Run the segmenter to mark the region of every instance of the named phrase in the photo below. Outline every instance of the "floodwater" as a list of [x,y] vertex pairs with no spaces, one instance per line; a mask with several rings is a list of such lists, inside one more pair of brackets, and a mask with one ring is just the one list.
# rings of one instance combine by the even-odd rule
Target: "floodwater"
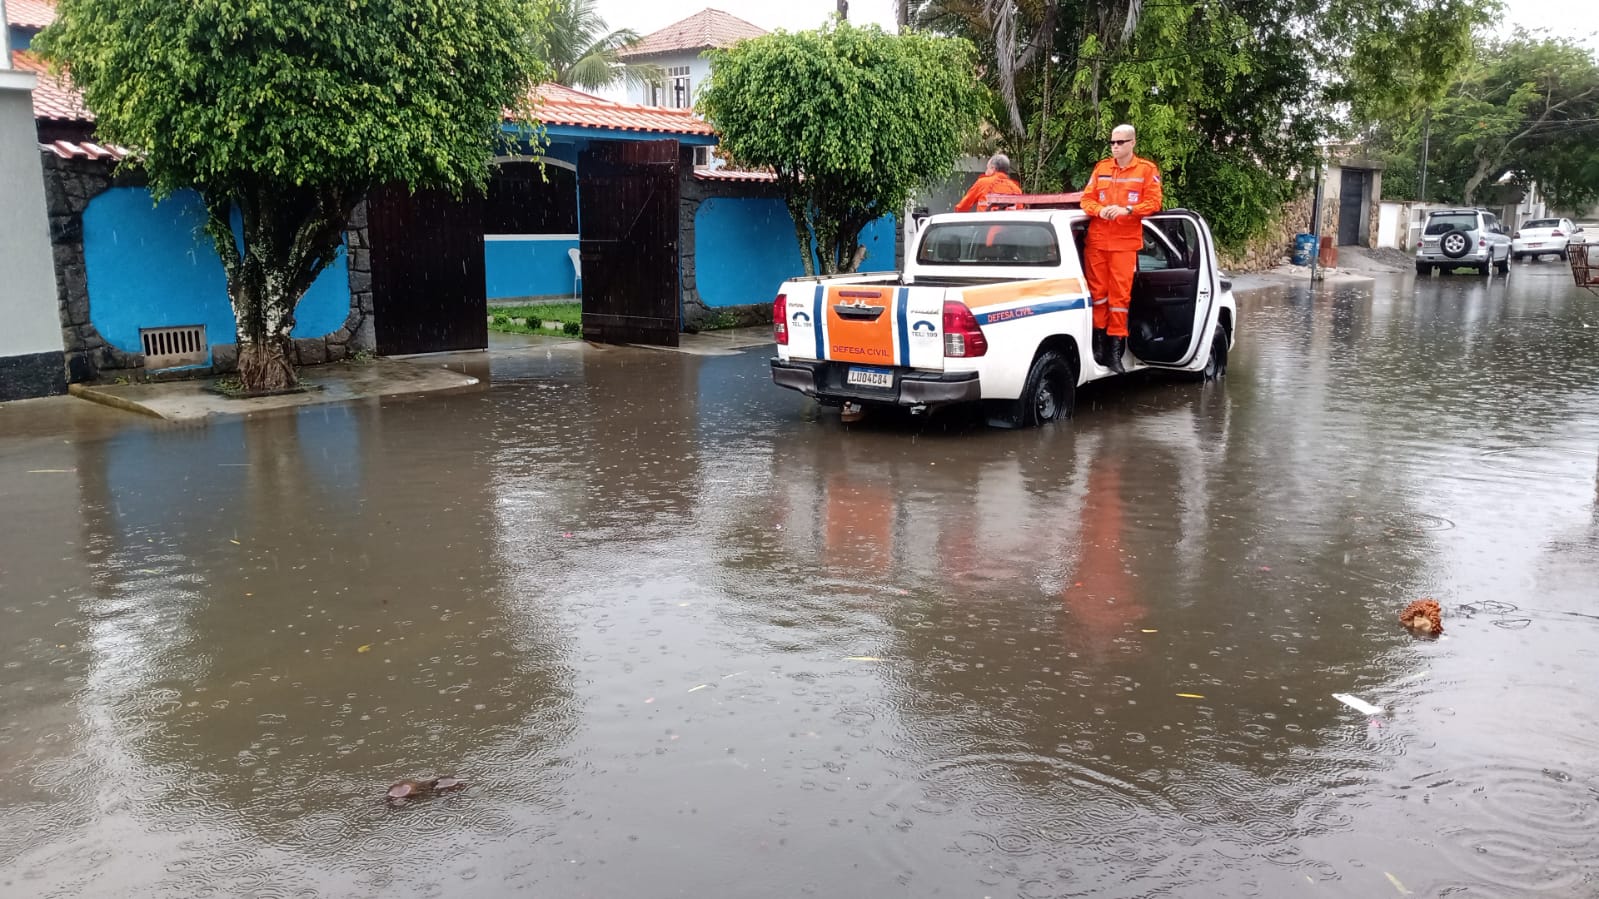
[[[493,388],[474,394],[384,400],[183,428],[87,409],[26,425],[0,417],[0,812],[0,896],[581,896],[586,897],[1595,896],[1599,882],[1599,298],[1574,290],[1562,265],[1517,265],[1510,279],[1389,277],[1368,288],[1266,289],[1241,300],[1242,332],[1224,386],[1147,379],[1085,391],[1071,425],[1018,433],[901,419],[850,425],[769,383],[765,349],[712,358],[576,345],[491,357]],[[432,773],[468,780],[466,790],[393,807],[382,799],[392,781]],[[1414,640],[1395,621],[1405,603],[1429,595],[1445,605],[1443,639]],[[1350,693],[1385,710],[1368,717],[1332,697]]]

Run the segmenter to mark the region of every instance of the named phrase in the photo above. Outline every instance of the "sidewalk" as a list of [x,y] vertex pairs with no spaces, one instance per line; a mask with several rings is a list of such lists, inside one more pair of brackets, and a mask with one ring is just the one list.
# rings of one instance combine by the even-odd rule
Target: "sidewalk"
[[193,421],[221,415],[233,415],[385,396],[483,388],[480,379],[460,372],[447,370],[425,356],[408,359],[379,359],[363,363],[342,362],[309,367],[301,371],[302,383],[315,389],[302,393],[244,399],[229,398],[206,390],[210,380],[125,384],[70,384],[69,392],[80,399],[168,421]]
[[588,354],[624,351],[662,351],[701,356],[725,356],[773,343],[770,325],[680,335],[679,347],[659,347],[639,345],[609,346],[553,336],[490,333],[487,350],[382,358],[363,363],[340,362],[301,369],[302,383],[315,388],[304,393],[246,399],[229,398],[206,390],[211,379],[154,383],[69,385],[71,395],[100,405],[168,421],[197,421],[215,416],[236,415],[385,396],[488,389],[493,358],[530,353]]
[[[1409,255],[1401,251],[1386,248],[1372,249],[1355,246],[1338,247],[1339,266],[1317,269],[1317,282],[1332,285],[1371,284],[1379,275],[1402,274],[1412,270],[1412,261]],[[1310,281],[1312,269],[1308,266],[1283,264],[1264,271],[1239,274],[1232,276],[1235,291],[1246,291],[1281,285],[1305,283]]]

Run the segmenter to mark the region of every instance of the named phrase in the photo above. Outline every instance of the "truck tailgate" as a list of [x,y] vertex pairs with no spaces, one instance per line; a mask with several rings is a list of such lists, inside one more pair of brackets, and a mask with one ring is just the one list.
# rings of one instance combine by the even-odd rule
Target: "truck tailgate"
[[944,289],[937,287],[917,287],[817,284],[806,294],[798,291],[787,295],[789,315],[789,353],[792,358],[823,360],[886,368],[905,367],[941,372],[944,363],[942,325]]

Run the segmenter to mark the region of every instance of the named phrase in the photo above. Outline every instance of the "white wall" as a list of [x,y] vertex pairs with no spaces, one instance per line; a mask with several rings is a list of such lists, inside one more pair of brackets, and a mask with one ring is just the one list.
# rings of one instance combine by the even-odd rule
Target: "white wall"
[[[666,70],[676,67],[688,66],[690,70],[689,75],[689,103],[691,107],[705,79],[710,75],[710,63],[696,52],[685,52],[680,54],[654,57],[648,61]],[[626,90],[626,101],[637,104],[649,104],[649,93],[645,86],[628,86]]]
[[63,351],[52,251],[49,236],[41,162],[31,100],[32,74],[0,69],[0,197],[0,297],[0,358]]
[[1404,210],[1402,204],[1390,202],[1381,202],[1379,212],[1379,222],[1377,240],[1377,247],[1403,249],[1400,242]]

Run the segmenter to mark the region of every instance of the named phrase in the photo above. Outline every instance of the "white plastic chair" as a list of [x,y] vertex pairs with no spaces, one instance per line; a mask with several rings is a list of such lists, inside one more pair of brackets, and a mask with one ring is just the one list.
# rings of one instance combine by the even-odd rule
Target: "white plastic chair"
[[578,285],[582,277],[581,270],[581,257],[579,248],[574,247],[568,249],[568,255],[574,268],[574,278],[573,295],[574,299],[580,299],[580,295],[578,292]]

